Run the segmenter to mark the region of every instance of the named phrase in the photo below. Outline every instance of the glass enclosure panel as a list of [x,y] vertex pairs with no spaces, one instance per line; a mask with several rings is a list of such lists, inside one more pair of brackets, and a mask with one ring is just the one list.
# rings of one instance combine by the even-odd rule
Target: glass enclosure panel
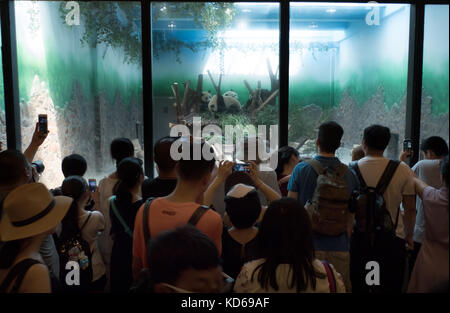
[[289,122],[289,145],[299,149],[301,156],[312,156],[316,153],[315,142],[318,127],[322,122],[333,120],[339,123],[344,129],[341,148],[336,152],[345,164],[351,160],[350,152],[354,145],[360,144],[364,128],[372,124],[381,124],[391,128],[392,138],[385,155],[389,157],[397,157],[402,145],[405,128],[406,96],[409,32],[410,6],[406,4],[348,3],[292,3],[290,10],[290,67]]
[[143,158],[142,123],[141,8],[138,2],[31,1],[15,1],[15,5],[22,137],[23,150],[30,142],[39,114],[48,114],[49,136],[35,158],[43,160],[46,168],[41,179],[49,188],[58,186],[62,183],[61,161],[67,154],[78,153],[85,157],[88,164],[88,171],[85,177],[99,179],[116,170],[110,156],[110,142],[117,137],[129,137],[134,143],[137,157]]
[[[6,149],[7,145],[6,134],[5,110],[4,94],[3,75],[2,54],[2,49],[0,49],[0,152],[2,149]],[[0,47],[2,46],[1,29],[0,30]],[[1,20],[1,15],[0,17],[0,22]],[[0,26],[1,28],[1,23]]]
[[424,41],[423,72],[423,80],[420,137],[423,140],[431,136],[439,136],[445,139],[448,144],[449,138],[449,5],[425,5]]
[[[201,117],[204,124],[215,124],[221,127],[225,125],[265,125],[278,124],[278,98],[275,93],[278,89],[279,33],[279,3],[162,2],[152,3],[152,54],[153,58],[152,71],[153,90],[154,140],[170,134],[170,123],[192,124],[193,116]],[[250,97],[250,90],[256,94],[260,85],[260,98],[252,104]],[[180,108],[177,115],[176,94],[179,98]],[[212,81],[220,90],[219,96],[223,96],[222,103]],[[185,88],[185,82],[189,82],[189,88]],[[274,93],[272,100],[267,98]],[[228,149],[224,154],[229,156]]]

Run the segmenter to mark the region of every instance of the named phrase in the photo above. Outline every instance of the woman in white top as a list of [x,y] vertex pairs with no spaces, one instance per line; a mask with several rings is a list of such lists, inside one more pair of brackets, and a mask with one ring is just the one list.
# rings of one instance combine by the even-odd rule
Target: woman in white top
[[68,212],[62,221],[62,226],[58,241],[67,238],[71,238],[81,231],[82,238],[87,241],[90,247],[92,258],[92,267],[93,277],[89,290],[93,292],[103,291],[107,281],[106,274],[106,269],[98,248],[97,240],[100,232],[104,231],[105,225],[105,220],[103,214],[98,211],[86,211],[85,207],[90,198],[90,193],[87,182],[81,176],[69,176],[64,180],[61,188],[63,195],[73,198],[74,200]]
[[258,237],[260,258],[245,264],[235,282],[234,291],[238,293],[262,293],[266,292],[273,293],[287,293],[310,292],[318,293],[345,292],[345,288],[341,275],[330,265],[323,263],[314,257],[311,222],[307,212],[296,200],[289,198],[283,198],[271,202],[261,223]]
[[[110,263],[113,241],[110,236],[111,225],[110,214],[110,198],[113,194],[113,189],[119,179],[116,171],[101,180],[98,187],[99,197],[99,208],[105,219],[105,230],[99,237],[99,246],[103,261],[106,267],[107,281],[108,279],[106,290],[109,291],[110,273]],[[116,164],[116,170],[118,164],[125,158],[134,156],[134,147],[132,142],[127,138],[117,138],[112,141],[110,148],[112,158]]]

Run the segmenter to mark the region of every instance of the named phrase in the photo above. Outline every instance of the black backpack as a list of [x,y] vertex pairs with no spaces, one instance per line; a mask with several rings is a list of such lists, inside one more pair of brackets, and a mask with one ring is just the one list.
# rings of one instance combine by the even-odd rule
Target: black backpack
[[370,246],[373,247],[377,244],[395,238],[395,233],[398,223],[399,210],[398,208],[395,224],[393,222],[390,214],[386,207],[386,203],[383,195],[386,190],[400,163],[400,161],[390,160],[379,181],[375,188],[367,186],[356,162],[351,163],[350,166],[356,173],[360,182],[360,192],[355,191],[352,196],[352,203],[350,207],[352,213],[355,213],[355,232],[359,235],[364,235],[369,241]]
[[[90,211],[88,217],[81,227],[78,233],[69,238],[58,238],[56,245],[60,261],[60,281],[66,291],[73,291],[75,292],[88,290],[93,278],[92,259],[92,253],[88,242],[82,238],[82,231],[90,218],[91,213]],[[66,280],[66,276],[72,268],[66,270],[66,264],[70,261],[78,262],[80,273],[80,285],[67,285]]]

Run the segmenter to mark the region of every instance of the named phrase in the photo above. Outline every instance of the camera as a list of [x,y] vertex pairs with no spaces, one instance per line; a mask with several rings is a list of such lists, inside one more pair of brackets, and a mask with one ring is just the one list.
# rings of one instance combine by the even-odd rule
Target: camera
[[38,160],[34,162],[30,165],[33,167],[34,167],[37,173],[40,174],[45,170],[45,167],[42,161]]

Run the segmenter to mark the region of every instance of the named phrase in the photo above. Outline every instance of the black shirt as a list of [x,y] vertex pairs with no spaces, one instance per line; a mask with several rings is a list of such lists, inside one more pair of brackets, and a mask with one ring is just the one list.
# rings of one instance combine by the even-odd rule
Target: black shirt
[[256,236],[251,240],[245,244],[241,244],[231,237],[228,231],[224,229],[222,236],[222,248],[223,270],[224,272],[234,279],[237,277],[244,263],[254,260],[258,258],[258,236]]
[[175,188],[177,183],[177,179],[162,179],[158,177],[153,179],[146,179],[142,184],[142,199],[146,200],[151,197],[164,197],[170,194]]

